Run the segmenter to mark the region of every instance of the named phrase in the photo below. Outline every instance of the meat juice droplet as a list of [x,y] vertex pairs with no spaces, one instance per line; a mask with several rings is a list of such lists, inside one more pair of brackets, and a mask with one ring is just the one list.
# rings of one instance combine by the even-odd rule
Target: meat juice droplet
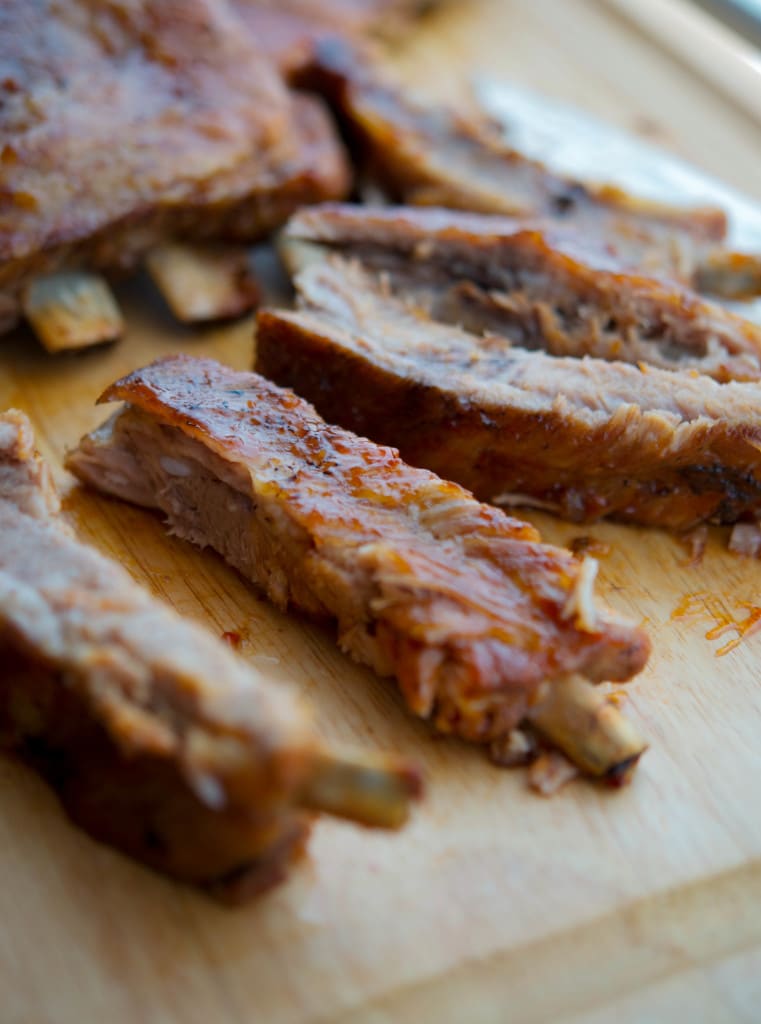
[[713,625],[705,632],[705,638],[710,641],[721,638],[728,632],[734,631],[736,635],[714,651],[717,657],[721,657],[731,652],[746,638],[750,636],[761,628],[761,607],[746,601],[735,601],[735,607],[746,614],[739,616],[726,608],[719,597],[709,592],[696,592],[685,595],[671,614],[671,620],[694,618],[713,621]]

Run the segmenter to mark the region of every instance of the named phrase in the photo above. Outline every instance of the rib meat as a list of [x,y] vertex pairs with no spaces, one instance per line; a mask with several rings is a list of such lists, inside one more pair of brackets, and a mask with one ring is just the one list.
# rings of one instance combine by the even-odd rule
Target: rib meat
[[257,369],[281,384],[290,386],[315,403],[322,415],[360,433],[398,446],[404,458],[462,483],[486,501],[538,505],[577,522],[605,517],[684,530],[704,520],[729,523],[761,512],[761,401],[757,384],[746,383],[719,384],[704,376],[586,358],[560,358],[515,347],[499,336],[480,337],[429,320],[425,314],[398,301],[369,273],[336,259],[308,268],[296,280],[304,310],[260,313],[257,342]]
[[535,529],[479,502],[461,488],[402,462],[397,453],[325,423],[307,403],[254,374],[237,373],[210,361],[179,357],[158,362],[119,381],[105,392],[102,401],[123,400],[127,406],[72,453],[68,466],[83,480],[122,498],[163,511],[173,532],[198,544],[211,546],[279,605],[337,622],[340,647],[382,675],[394,675],[412,712],[433,720],[438,729],[479,743],[503,738],[556,683],[576,673],[589,680],[628,679],[643,667],[650,646],[643,631],[595,604],[592,594],[593,562],[581,563],[565,551],[541,544]]
[[380,184],[392,199],[411,205],[432,205],[484,213],[554,219],[573,226],[604,243],[613,242],[627,264],[680,279],[685,283],[732,298],[751,297],[761,290],[761,256],[731,253],[720,247],[727,231],[727,217],[721,209],[679,207],[635,197],[614,186],[585,184],[557,173],[506,144],[487,121],[463,117],[445,108],[415,103],[384,77],[372,60],[343,40],[332,39],[321,44],[301,79],[326,96],[337,112],[370,178]]
[[[308,714],[282,686],[268,682],[201,627],[186,621],[138,587],[121,568],[76,540],[58,516],[58,499],[44,464],[35,452],[29,422],[21,413],[0,415],[0,742],[28,758],[52,782],[72,819],[97,838],[178,879],[206,887],[222,898],[239,901],[276,882],[305,845],[311,817],[309,807],[323,807],[371,823],[400,824],[407,802],[420,786],[414,770],[399,762],[352,770],[318,747]],[[393,816],[385,819],[375,807],[391,790]],[[326,779],[333,784],[332,805],[319,792]],[[349,795],[342,806],[335,800],[340,779]]]
[[18,315],[21,288],[35,276],[65,264],[109,269],[132,267],[152,245],[169,236],[229,236],[252,238],[271,229],[302,203],[341,196],[349,185],[344,155],[325,111],[317,99],[294,98],[251,40],[227,0],[174,0],[156,5],[143,0],[8,0],[0,10],[0,64],[3,68],[0,110],[0,304],[6,326]]
[[435,318],[478,332],[497,332],[523,348],[542,348],[556,355],[592,355],[600,358],[637,363],[642,361],[670,369],[694,368],[720,380],[761,378],[761,329],[677,284],[630,270],[610,246],[603,247],[560,225],[430,208],[364,207],[329,203],[297,212],[286,227],[284,252],[291,271],[331,250],[384,274],[394,290],[425,308]]
[[416,14],[433,5],[431,0],[332,0],[234,0],[235,6],[262,51],[275,60],[285,75],[292,75],[309,63],[318,44],[337,35],[358,40],[368,35],[392,36],[401,33]]

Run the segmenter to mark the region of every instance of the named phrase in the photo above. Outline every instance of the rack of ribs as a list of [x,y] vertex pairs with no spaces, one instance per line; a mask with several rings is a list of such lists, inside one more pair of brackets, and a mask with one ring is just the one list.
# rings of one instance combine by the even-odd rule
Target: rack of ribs
[[305,269],[296,279],[302,308],[297,311],[261,311],[258,320],[256,369],[282,385],[294,388],[330,420],[376,440],[397,446],[406,460],[461,483],[485,501],[545,508],[579,523],[606,517],[682,531],[704,521],[731,523],[761,515],[761,401],[756,383],[732,382],[722,385],[705,376],[588,358],[562,358],[515,347],[499,336],[482,337],[430,320],[425,313],[394,297],[383,279],[335,257]]
[[506,144],[490,122],[430,104],[417,103],[395,86],[368,54],[340,39],[328,39],[316,47],[310,64],[300,72],[300,79],[327,98],[343,125],[358,164],[364,165],[366,175],[394,201],[412,205],[431,205],[483,213],[557,220],[607,244],[612,241],[627,264],[676,278],[698,289],[733,299],[750,298],[761,294],[761,255],[733,252],[721,246],[727,234],[727,214],[715,207],[685,208],[636,197],[615,186],[584,183],[564,176]]
[[47,469],[36,452],[28,419],[18,412],[0,414],[0,744],[24,756],[53,784],[71,818],[94,837],[181,881],[205,887],[217,897],[234,903],[248,898],[277,882],[304,847],[315,811],[322,810],[371,825],[400,827],[421,787],[417,770],[401,758],[345,758],[318,744],[308,711],[280,684],[267,680],[204,629],[183,619],[134,583],[123,569],[77,540],[60,518],[58,498]]
[[603,246],[562,225],[432,208],[358,206],[347,204],[326,204],[298,211],[283,231],[282,251],[292,274],[329,251],[358,262],[387,279],[393,291],[425,309],[434,319],[462,326],[476,333],[499,333],[523,348],[545,350],[554,355],[590,355],[610,360],[650,364],[670,369],[694,369],[722,381],[761,379],[761,328],[672,281],[629,269],[610,243]]
[[340,648],[381,675],[395,677],[408,708],[440,730],[499,750],[514,729],[527,719],[584,770],[618,784],[626,780],[645,746],[634,729],[592,684],[607,680],[626,681],[643,669],[650,646],[645,631],[597,604],[592,591],[597,562],[542,543],[534,528],[478,501],[460,487],[404,463],[396,452],[324,422],[307,402],[255,374],[236,372],[212,361],[177,356],[139,370],[109,387],[100,400],[124,402],[124,406],[68,456],[68,467],[84,482],[126,500],[162,511],[174,535],[214,549],[280,606],[336,623]]
[[[100,273],[129,270],[163,243],[191,239],[255,239],[269,232],[301,204],[345,195],[350,177],[345,155],[324,105],[316,98],[289,93],[273,65],[260,53],[227,0],[174,0],[156,5],[144,0],[62,0],[7,0],[0,10],[0,62],[3,67],[0,110],[0,322],[6,329],[24,314],[49,349],[79,346],[114,337],[122,329],[115,303]],[[215,316],[250,308],[255,292],[244,280],[232,305],[229,294]],[[156,274],[161,286],[171,277],[171,258],[166,258]],[[243,271],[240,260],[229,272],[233,293]]]

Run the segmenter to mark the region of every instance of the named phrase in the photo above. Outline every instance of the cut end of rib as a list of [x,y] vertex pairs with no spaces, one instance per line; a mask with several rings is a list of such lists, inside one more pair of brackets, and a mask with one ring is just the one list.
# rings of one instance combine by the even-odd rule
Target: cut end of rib
[[65,271],[36,278],[22,293],[23,312],[43,346],[50,353],[80,349],[115,340],[121,336],[124,327],[123,320],[115,299],[106,281],[100,276],[80,271]]
[[612,787],[619,788],[630,781],[638,762],[647,748],[647,744],[634,727],[598,688],[579,676],[571,676],[549,686],[542,698],[531,708],[528,718],[535,728],[567,755],[574,764],[586,774],[604,779]]
[[196,323],[233,318],[244,314],[256,306],[260,298],[259,288],[249,264],[246,247],[214,244],[195,245],[172,242],[158,247],[149,252],[146,262],[149,273],[175,317],[183,323]]
[[389,829],[398,829],[407,821],[412,803],[421,798],[423,791],[422,773],[414,764],[401,758],[393,759],[389,757],[321,752],[315,758],[312,771],[302,789],[299,801],[302,807],[350,820],[369,827]]
[[604,780],[611,788],[618,789],[627,785],[631,782],[640,759],[648,748],[646,743],[640,751],[612,766],[604,775]]

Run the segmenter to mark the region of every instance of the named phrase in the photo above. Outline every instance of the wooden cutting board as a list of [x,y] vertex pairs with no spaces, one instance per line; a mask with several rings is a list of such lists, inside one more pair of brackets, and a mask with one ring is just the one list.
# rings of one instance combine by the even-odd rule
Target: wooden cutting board
[[[59,469],[68,514],[78,531],[182,611],[216,630],[242,633],[244,655],[278,680],[289,680],[313,699],[324,736],[398,750],[421,759],[429,780],[429,797],[404,833],[386,837],[328,821],[317,825],[309,858],[286,885],[252,907],[227,911],[130,863],[71,828],[45,786],[19,765],[0,761],[0,1023],[5,1024],[133,1024],[345,1020],[392,1022],[673,1020],[757,1021],[761,1012],[761,812],[757,798],[761,771],[761,634],[726,650],[739,621],[761,603],[759,564],[726,554],[724,533],[715,530],[701,566],[689,567],[681,544],[663,533],[608,526],[586,530],[536,517],[548,540],[565,542],[585,531],[612,546],[602,563],[601,591],[615,607],[647,623],[656,647],[650,666],[631,689],[626,708],[652,742],[632,787],[617,794],[577,781],[549,801],[528,793],[524,774],[494,769],[479,750],[436,738],[404,712],[394,686],[356,667],[338,652],[328,632],[274,611],[215,557],[170,538],[152,515],[77,490]],[[654,138],[760,198],[758,133],[754,123],[602,5],[580,0],[463,3],[430,19],[395,58],[407,79],[444,96],[462,90],[470,69],[511,77]],[[103,417],[92,401],[113,378],[166,352],[212,355],[241,369],[252,364],[252,324],[191,333],[174,325],[146,283],[137,281],[120,292],[130,331],[117,346],[74,356],[46,357],[25,331],[0,342],[0,406],[17,406],[32,415],[43,451],[58,469],[64,449]],[[723,624],[729,627],[717,640],[705,635]]]

